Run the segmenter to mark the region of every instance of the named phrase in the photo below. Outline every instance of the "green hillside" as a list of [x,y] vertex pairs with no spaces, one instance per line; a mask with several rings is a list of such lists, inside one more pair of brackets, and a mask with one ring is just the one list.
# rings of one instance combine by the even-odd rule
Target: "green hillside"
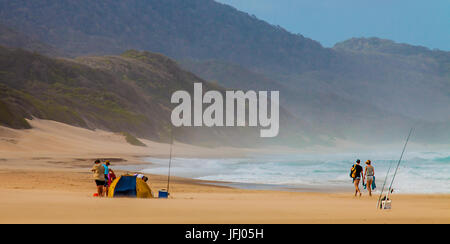
[[[194,75],[179,68],[176,62],[160,54],[130,50],[119,56],[101,56],[79,57],[75,59],[56,59],[22,50],[0,47],[0,124],[14,128],[31,128],[24,118],[30,119],[34,117],[52,120],[90,129],[102,129],[125,134],[133,144],[141,144],[132,138],[135,136],[165,142],[169,141],[171,128],[170,115],[174,105],[170,103],[171,94],[178,90],[185,90],[193,94],[193,82],[203,82],[205,92],[210,89],[225,91],[221,86],[203,81]],[[222,128],[194,128],[184,127],[172,129],[176,140],[207,146],[227,145],[252,147],[264,144],[279,144],[294,143],[298,145],[321,143],[328,143],[324,140],[308,138],[305,134],[292,133],[287,130],[296,124],[295,119],[282,109],[280,116],[285,127],[280,133],[280,138],[264,141],[259,138],[259,129],[242,127]]]
[[[81,58],[76,60],[62,59],[54,59],[19,49],[13,50],[1,47],[0,52],[0,90],[1,96],[0,103],[2,124],[16,128],[29,128],[28,124],[23,122],[24,117],[29,118],[33,116],[43,119],[48,119],[91,129],[98,128],[118,132],[124,131],[143,137],[159,140],[168,140],[170,107],[166,94],[159,96],[154,95],[162,92],[167,93],[179,88],[186,89],[192,89],[192,82],[204,82],[191,74],[180,70],[174,62],[165,57],[155,54],[145,53],[146,57],[154,62],[143,62],[127,53],[123,56]],[[113,70],[121,64],[132,69]],[[134,72],[133,67],[143,72],[143,73]]]

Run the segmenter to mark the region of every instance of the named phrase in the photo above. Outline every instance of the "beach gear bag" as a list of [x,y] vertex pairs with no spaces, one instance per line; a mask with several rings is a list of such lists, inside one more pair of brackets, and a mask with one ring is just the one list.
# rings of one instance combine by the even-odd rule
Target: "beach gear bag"
[[[373,176],[373,180],[371,186],[372,190],[375,190],[376,189],[375,176]],[[367,185],[364,181],[363,183],[364,189],[367,189]]]
[[373,176],[372,189],[373,190],[375,190],[376,189],[375,176]]
[[356,177],[356,164],[354,164],[351,169],[350,172],[350,177],[353,179],[357,178]]

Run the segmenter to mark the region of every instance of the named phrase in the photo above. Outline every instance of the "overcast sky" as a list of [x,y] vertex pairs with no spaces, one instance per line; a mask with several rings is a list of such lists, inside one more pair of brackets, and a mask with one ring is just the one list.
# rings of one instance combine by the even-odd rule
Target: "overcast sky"
[[279,25],[291,32],[298,33],[318,41],[326,47],[331,47],[337,42],[354,37],[378,37],[395,41],[450,51],[450,0],[216,0],[216,1],[228,4],[242,11],[255,15],[259,18],[272,24]]

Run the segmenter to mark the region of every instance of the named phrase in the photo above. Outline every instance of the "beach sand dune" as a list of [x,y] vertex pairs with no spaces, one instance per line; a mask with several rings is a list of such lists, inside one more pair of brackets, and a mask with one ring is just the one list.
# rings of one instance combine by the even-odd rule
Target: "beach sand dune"
[[[376,197],[354,198],[351,193],[321,193],[244,190],[208,185],[208,182],[172,177],[171,199],[120,199],[94,198],[95,186],[89,171],[94,158],[114,158],[113,165],[139,164],[144,163],[139,159],[145,156],[162,157],[168,149],[168,145],[144,140],[148,147],[138,147],[127,144],[122,136],[104,131],[93,131],[74,127],[51,121],[33,120],[30,122],[34,128],[30,130],[16,130],[0,127],[0,223],[446,223],[450,223],[450,195],[393,195],[393,210],[381,211],[376,209]],[[177,153],[184,156],[225,157],[246,155],[246,150],[227,148],[219,150],[203,148],[187,145],[177,144]],[[150,175],[150,186],[155,191],[166,188],[167,176]]]

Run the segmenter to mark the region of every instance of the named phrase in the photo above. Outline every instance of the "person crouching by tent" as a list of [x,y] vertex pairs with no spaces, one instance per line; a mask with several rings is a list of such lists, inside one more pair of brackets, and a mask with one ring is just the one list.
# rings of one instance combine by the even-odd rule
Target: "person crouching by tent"
[[136,176],[136,177],[141,179],[145,182],[149,181],[148,180],[148,177],[147,177],[142,174],[137,173],[133,175]]
[[100,160],[96,160],[94,165],[92,169],[91,168],[91,172],[93,172],[93,175],[97,188],[98,197],[102,197],[105,184],[105,177],[104,175],[105,169],[101,163],[101,161]]

